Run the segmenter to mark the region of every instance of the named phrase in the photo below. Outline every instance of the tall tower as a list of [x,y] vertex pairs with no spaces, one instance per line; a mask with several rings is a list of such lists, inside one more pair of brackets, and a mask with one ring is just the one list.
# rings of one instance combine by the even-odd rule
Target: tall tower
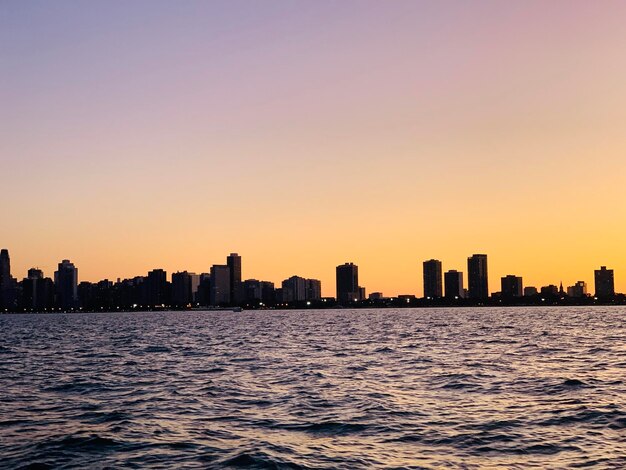
[[0,252],[0,310],[12,310],[16,305],[15,299],[16,301],[15,291],[16,283],[11,274],[9,253],[7,249],[2,249]]
[[10,267],[10,260],[9,253],[7,249],[2,249],[0,252],[0,286],[5,284],[11,276]]
[[58,264],[58,269],[55,273],[55,283],[57,298],[57,305],[64,310],[70,310],[76,308],[78,304],[77,286],[78,284],[78,269],[68,260],[64,260]]
[[429,299],[442,297],[442,263],[438,260],[432,259],[423,262],[423,277],[424,297]]
[[227,258],[227,265],[230,270],[230,302],[234,305],[240,305],[243,301],[242,276],[242,264],[241,257],[236,253],[231,253]]
[[358,280],[358,267],[352,263],[346,263],[336,267],[336,279],[337,301],[339,304],[344,305],[348,304],[356,300],[360,300],[360,296]]
[[468,282],[469,298],[481,300],[487,299],[489,295],[488,284],[487,255],[485,254],[475,254],[468,258]]

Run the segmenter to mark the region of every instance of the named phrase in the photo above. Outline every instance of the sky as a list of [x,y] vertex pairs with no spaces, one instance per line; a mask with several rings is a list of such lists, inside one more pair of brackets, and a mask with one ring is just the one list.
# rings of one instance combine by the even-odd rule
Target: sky
[[616,1],[332,1],[44,1],[0,0],[0,245],[10,250],[13,275],[21,279],[35,265],[51,277],[60,259],[72,259],[82,280],[139,276],[154,268],[206,272],[233,251],[243,256],[243,277],[279,282],[292,275],[321,279],[323,295],[335,295],[335,267],[350,260],[359,266],[360,282],[369,292],[382,291],[385,295],[422,294],[422,261],[433,258],[443,261],[443,269],[467,270],[467,257],[474,253],[488,253],[490,291],[499,290],[501,276],[512,274],[524,277],[524,285],[571,284],[584,279],[593,292],[593,270],[604,264],[615,270],[616,290],[626,293],[626,2]]

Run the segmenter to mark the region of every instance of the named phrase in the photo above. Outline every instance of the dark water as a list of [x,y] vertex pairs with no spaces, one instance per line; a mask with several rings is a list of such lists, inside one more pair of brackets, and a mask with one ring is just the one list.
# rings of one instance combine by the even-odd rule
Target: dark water
[[626,468],[626,308],[513,308],[509,309],[472,309],[174,313],[40,315],[0,315],[0,467],[10,469],[39,463],[39,468],[94,468],[115,467],[203,468],[224,467],[281,468],[557,468],[572,467]]

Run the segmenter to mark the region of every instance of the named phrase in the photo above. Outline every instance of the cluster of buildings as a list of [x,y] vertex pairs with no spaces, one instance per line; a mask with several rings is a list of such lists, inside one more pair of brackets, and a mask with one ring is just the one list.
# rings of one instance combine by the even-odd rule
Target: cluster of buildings
[[[538,297],[545,298],[561,297],[582,298],[589,296],[585,281],[579,281],[565,291],[562,284],[558,287],[554,285],[543,286],[539,289],[532,286],[524,287],[522,277],[514,275],[508,275],[501,278],[500,290],[489,295],[487,255],[483,254],[474,254],[467,260],[468,285],[467,289],[464,288],[463,273],[456,270],[449,270],[442,275],[442,265],[441,261],[433,259],[423,262],[424,298],[429,299],[445,299],[449,300],[472,299],[479,301],[491,298],[503,300]],[[595,298],[609,300],[615,296],[614,277],[614,271],[603,266],[599,270],[595,270],[594,275]]]
[[[142,276],[115,281],[79,282],[77,267],[68,260],[60,261],[52,279],[36,268],[28,269],[27,277],[20,281],[12,277],[8,250],[2,249],[0,253],[0,311],[66,311],[79,310],[96,311],[207,307],[299,307],[306,306],[321,307],[359,305],[415,305],[418,300],[415,295],[405,295],[389,298],[377,291],[366,297],[365,288],[359,285],[358,268],[353,262],[336,266],[336,298],[323,298],[320,280],[294,276],[286,279],[276,288],[273,282],[254,279],[242,280],[242,259],[237,253],[231,253],[224,264],[213,265],[207,273],[175,272],[169,278],[163,269],[155,269]],[[524,287],[521,276],[512,275],[502,276],[500,291],[489,294],[487,254],[474,254],[467,260],[467,287],[465,287],[463,272],[455,270],[443,272],[441,261],[433,259],[423,262],[423,278],[424,296],[417,305],[514,303],[522,299],[544,300],[549,299],[590,299],[585,281],[580,281],[564,290],[562,286]],[[595,272],[595,299],[608,300],[615,298],[613,271],[603,266]]]
[[77,267],[67,259],[59,263],[53,279],[46,277],[40,269],[31,268],[21,282],[12,277],[8,250],[2,249],[0,257],[0,311],[50,311],[57,310],[68,311],[81,309],[90,311],[204,307],[261,306],[312,304],[322,302],[321,284],[319,280],[293,276],[283,281],[280,287],[276,288],[273,282],[253,279],[242,280],[242,261],[238,253],[231,253],[224,264],[213,265],[207,273],[198,274],[186,271],[173,273],[169,279],[164,269],[154,269],[145,276],[139,276],[129,279],[119,279],[115,282],[106,279],[95,283],[79,282]]

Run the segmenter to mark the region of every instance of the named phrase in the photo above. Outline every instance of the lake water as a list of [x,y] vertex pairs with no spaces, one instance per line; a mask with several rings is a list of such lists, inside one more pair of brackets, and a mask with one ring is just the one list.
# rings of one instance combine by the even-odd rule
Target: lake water
[[626,468],[626,308],[584,308],[518,308],[217,312],[175,312],[100,314],[0,315],[0,468],[102,468],[107,467],[150,468],[441,468]]

